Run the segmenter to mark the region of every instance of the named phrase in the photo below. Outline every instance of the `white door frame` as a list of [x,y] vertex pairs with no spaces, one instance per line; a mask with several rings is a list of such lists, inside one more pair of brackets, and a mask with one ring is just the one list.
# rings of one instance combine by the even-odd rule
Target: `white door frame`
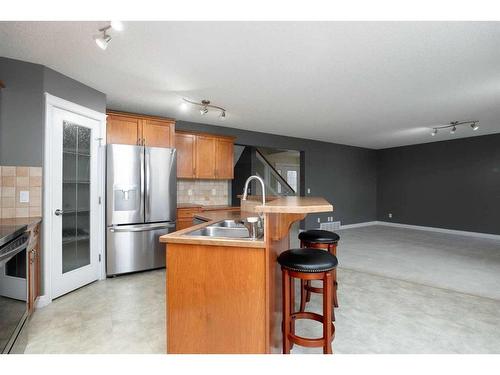
[[52,207],[51,195],[49,191],[50,179],[53,174],[50,163],[50,154],[52,147],[52,137],[46,136],[52,133],[53,119],[53,109],[61,109],[90,118],[99,122],[101,131],[99,137],[101,141],[98,152],[98,173],[99,177],[98,186],[98,191],[100,199],[98,240],[98,253],[100,257],[99,274],[99,279],[102,280],[106,278],[105,265],[105,234],[104,230],[105,224],[105,203],[104,199],[105,185],[105,164],[106,114],[99,112],[90,109],[52,95],[46,92],[45,95],[44,159],[43,166],[43,212],[42,231],[43,247],[42,251],[43,269],[43,280],[42,285],[44,294],[40,296],[37,302],[37,307],[42,307],[52,302],[52,261],[53,253],[51,248],[52,244],[52,229],[50,225],[53,216]]

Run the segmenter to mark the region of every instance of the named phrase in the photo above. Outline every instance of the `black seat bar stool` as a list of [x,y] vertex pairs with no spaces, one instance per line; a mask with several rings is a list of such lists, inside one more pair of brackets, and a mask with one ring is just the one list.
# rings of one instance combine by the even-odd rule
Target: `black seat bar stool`
[[[283,313],[282,327],[283,335],[283,354],[289,354],[293,344],[295,344],[306,347],[323,347],[323,354],[332,354],[332,342],[334,338],[335,328],[332,319],[332,311],[333,273],[338,263],[336,257],[329,252],[319,251],[301,248],[288,250],[279,255],[277,260],[281,266],[282,274],[282,291]],[[323,280],[323,315],[311,312],[295,311],[294,302],[295,291],[293,287],[293,281],[296,277],[302,281],[319,280]],[[307,338],[299,336],[295,334],[295,319],[308,319],[317,321],[323,324],[323,336],[320,338]]]
[[[334,232],[323,230],[308,230],[300,233],[299,232],[300,248],[321,249],[326,250],[336,257],[337,255],[337,246],[340,236]],[[301,296],[300,311],[305,311],[306,303],[310,301],[311,296],[311,292],[316,293],[323,293],[322,288],[314,287],[312,286],[310,281],[303,280],[301,283]],[[333,272],[333,279],[334,287],[332,301],[334,307],[339,307],[338,302],[337,291],[338,285],[337,281],[336,268]],[[333,312],[333,318],[335,321],[335,316]]]

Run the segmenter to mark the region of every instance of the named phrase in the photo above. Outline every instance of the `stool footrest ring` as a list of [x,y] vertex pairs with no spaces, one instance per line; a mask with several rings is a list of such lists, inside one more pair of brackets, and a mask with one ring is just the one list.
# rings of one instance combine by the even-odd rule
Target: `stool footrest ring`
[[[291,342],[298,345],[306,347],[324,347],[324,338],[322,337],[313,339],[309,338],[302,337],[292,333],[289,333],[288,337]],[[311,312],[295,312],[290,315],[290,318],[295,320],[304,319],[314,320],[323,323],[323,316],[319,314]],[[335,334],[335,327],[332,321],[331,323],[331,342],[333,341]]]

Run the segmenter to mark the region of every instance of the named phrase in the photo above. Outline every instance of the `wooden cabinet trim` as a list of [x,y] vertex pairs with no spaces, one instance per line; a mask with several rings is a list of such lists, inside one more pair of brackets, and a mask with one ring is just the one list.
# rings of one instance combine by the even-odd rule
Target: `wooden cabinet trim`
[[126,112],[111,110],[107,110],[106,113],[108,115],[120,116],[125,117],[134,118],[149,119],[157,121],[169,122],[170,123],[175,124],[175,119],[164,117],[149,115],[141,114]]

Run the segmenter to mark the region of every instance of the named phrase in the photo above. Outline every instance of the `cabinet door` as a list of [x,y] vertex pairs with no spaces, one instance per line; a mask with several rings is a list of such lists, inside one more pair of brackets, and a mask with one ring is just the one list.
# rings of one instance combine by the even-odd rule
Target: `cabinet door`
[[195,175],[196,177],[202,179],[215,179],[215,165],[216,143],[216,138],[202,135],[196,135],[196,152]]
[[163,121],[151,119],[143,119],[142,136],[144,145],[152,147],[163,147],[167,148],[174,147],[174,129],[175,125],[171,122],[167,121]]
[[141,137],[142,124],[140,119],[132,117],[122,116],[110,114],[107,118],[107,144],[124,144],[135,145],[139,144],[139,140]]
[[195,178],[195,148],[196,138],[194,134],[175,133],[175,146],[177,150],[177,178]]
[[234,168],[233,161],[234,157],[233,144],[232,140],[218,138],[216,144],[216,164],[215,177],[218,179],[234,179]]

